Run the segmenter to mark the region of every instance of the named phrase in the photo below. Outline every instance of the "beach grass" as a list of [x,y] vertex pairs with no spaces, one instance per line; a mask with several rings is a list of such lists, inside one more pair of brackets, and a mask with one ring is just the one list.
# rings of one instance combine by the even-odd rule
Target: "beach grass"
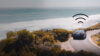
[[92,38],[93,42],[97,44],[99,47],[100,45],[100,33],[93,35]]
[[100,23],[97,24],[92,26],[91,26],[85,29],[86,31],[93,30],[100,29]]
[[69,38],[69,34],[73,32],[71,32],[69,31],[64,29],[60,29],[46,30],[41,30],[30,32],[28,30],[24,29],[25,30],[21,30],[14,32],[8,32],[7,34],[7,38],[3,40],[1,40],[0,45],[0,56],[97,56],[96,54],[89,52],[84,51],[74,52],[69,51],[65,50],[62,50],[59,44],[57,43],[59,42],[63,42],[68,40]]

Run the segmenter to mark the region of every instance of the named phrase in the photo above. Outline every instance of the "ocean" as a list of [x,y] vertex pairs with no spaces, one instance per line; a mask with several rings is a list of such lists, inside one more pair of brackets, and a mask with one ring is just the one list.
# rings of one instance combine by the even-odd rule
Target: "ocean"
[[[2,39],[6,38],[6,33],[9,31],[16,31],[22,29],[27,29],[31,31],[36,30],[44,29],[59,28],[67,29],[69,30],[78,28],[79,26],[75,21],[75,20],[71,18],[72,16],[78,13],[82,13],[90,16],[91,15],[96,15],[100,14],[100,8],[87,8],[89,9],[85,8],[79,8],[81,9],[77,8],[72,8],[74,9],[70,8],[60,9],[61,8],[57,9],[47,9],[31,8],[7,8],[3,9],[4,8],[0,9],[0,39]],[[81,25],[84,27],[89,27],[91,25],[95,24],[99,22],[100,22],[99,17],[100,19],[100,16],[96,16],[96,18],[93,17],[95,16],[90,17],[94,19],[87,19],[87,23],[86,21],[87,24]],[[89,25],[88,24],[89,22]]]
[[97,9],[92,9],[94,8],[90,9],[74,9],[76,8],[72,9],[67,9],[69,8],[63,9],[43,9],[29,8],[14,8],[10,9],[6,8],[7,9],[0,9],[0,24],[5,23],[11,23],[25,21],[37,20],[50,19],[54,18],[52,19],[57,18],[62,18],[71,17],[75,14],[79,13],[83,13],[89,15],[100,14],[100,9],[99,8]]

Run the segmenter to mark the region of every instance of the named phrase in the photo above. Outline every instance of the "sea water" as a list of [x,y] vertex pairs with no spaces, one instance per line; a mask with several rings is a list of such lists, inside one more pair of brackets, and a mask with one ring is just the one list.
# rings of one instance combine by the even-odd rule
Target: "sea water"
[[74,9],[69,8],[59,9],[43,9],[29,8],[14,8],[10,9],[12,8],[8,9],[10,8],[6,8],[4,9],[0,9],[0,24],[3,23],[11,23],[24,21],[39,20],[48,19],[50,19],[54,18],[52,19],[57,18],[65,18],[63,17],[67,18],[65,17],[71,17],[75,14],[79,13],[83,13],[89,15],[99,14],[100,13],[100,9],[99,8],[97,9],[92,8],[88,9],[84,8],[86,9],[80,9],[72,8]]
[[[74,19],[70,18],[71,17],[76,14],[78,13],[82,13],[88,15],[88,16],[93,15],[100,14],[100,8],[87,8],[89,9],[85,8],[80,8],[82,9],[78,8],[65,8],[61,9],[61,8],[52,9],[48,9],[32,8],[1,8],[0,11],[0,39],[2,39],[6,37],[6,36],[5,34],[9,31],[13,31],[21,29],[26,29],[24,28],[31,30],[29,29],[35,30],[51,28],[60,28],[69,29],[73,29],[78,27],[76,23],[76,25],[72,22],[74,22]],[[98,22],[97,21],[99,22],[97,19],[94,23]]]

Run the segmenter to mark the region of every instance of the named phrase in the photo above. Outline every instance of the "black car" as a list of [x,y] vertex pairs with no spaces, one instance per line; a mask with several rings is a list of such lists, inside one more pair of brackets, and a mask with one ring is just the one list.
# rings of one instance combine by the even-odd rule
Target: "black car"
[[72,37],[73,35],[73,39],[78,40],[84,40],[86,37],[86,32],[83,30],[77,30],[73,33]]

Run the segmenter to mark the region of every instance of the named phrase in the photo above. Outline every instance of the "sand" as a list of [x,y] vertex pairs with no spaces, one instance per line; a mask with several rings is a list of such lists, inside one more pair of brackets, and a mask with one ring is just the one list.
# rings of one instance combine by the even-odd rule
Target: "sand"
[[[56,18],[50,19],[38,20],[28,21],[20,22],[12,23],[4,24],[0,24],[0,31],[1,35],[0,33],[1,38],[0,39],[3,38],[5,37],[3,36],[7,33],[5,32],[12,31],[16,31],[20,29],[27,29],[31,31],[35,30],[48,29],[63,28],[61,29],[73,30],[79,28],[86,28],[90,26],[94,25],[100,22],[100,15],[90,15],[92,16],[88,16],[90,17],[85,19],[87,20],[84,20],[80,19],[76,21],[75,18],[70,17],[66,18]],[[81,24],[83,23],[78,23],[78,21],[82,21],[85,23]]]

